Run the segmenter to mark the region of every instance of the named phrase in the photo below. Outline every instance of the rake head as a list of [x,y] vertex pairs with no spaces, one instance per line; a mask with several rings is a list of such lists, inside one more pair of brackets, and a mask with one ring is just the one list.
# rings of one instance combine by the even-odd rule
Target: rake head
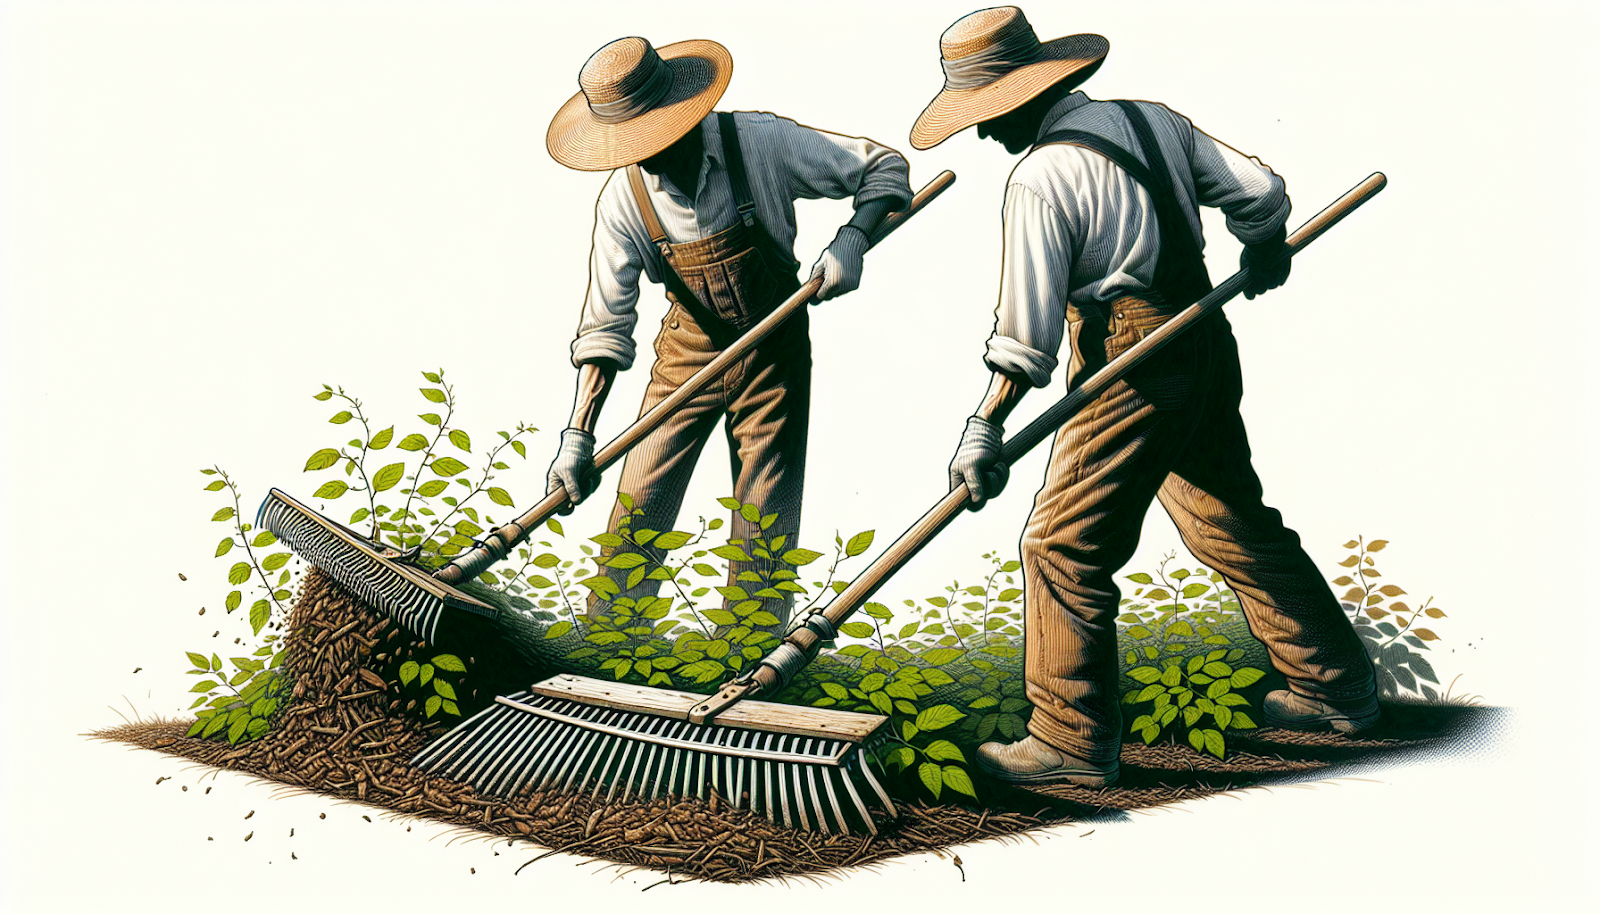
[[868,802],[875,797],[892,817],[895,807],[869,766],[869,749],[880,736],[887,717],[746,700],[729,709],[714,723],[698,725],[687,720],[689,709],[705,696],[563,675],[536,684],[531,690],[502,697],[417,755],[411,763],[425,772],[467,782],[483,793],[512,798],[529,791],[588,792],[606,802],[674,796],[706,798],[710,789],[734,808],[747,808],[787,827],[831,833],[877,832]]
[[354,531],[329,520],[276,488],[271,490],[258,510],[256,526],[270,531],[297,554],[326,573],[371,606],[377,608],[426,641],[433,641],[446,607],[492,617],[499,611],[493,606],[430,576],[425,570],[400,562],[401,553],[370,541]]

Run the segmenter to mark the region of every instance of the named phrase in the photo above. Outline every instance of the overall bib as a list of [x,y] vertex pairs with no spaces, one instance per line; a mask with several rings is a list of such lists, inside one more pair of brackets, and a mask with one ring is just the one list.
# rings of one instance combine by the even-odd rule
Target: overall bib
[[[1044,484],[1038,492],[1021,543],[1026,609],[1025,679],[1034,710],[1028,728],[1033,735],[1082,759],[1100,764],[1116,760],[1122,732],[1116,619],[1120,595],[1114,576],[1132,556],[1149,503],[1159,499],[1193,556],[1222,575],[1237,596],[1250,627],[1292,689],[1311,698],[1348,699],[1372,694],[1374,681],[1371,664],[1345,613],[1279,513],[1264,504],[1239,409],[1243,389],[1237,350],[1228,322],[1219,311],[1158,352],[1070,420],[1056,435]],[[1160,239],[1159,261],[1151,291],[1096,305],[1068,304],[1069,386],[1078,384],[1212,288],[1149,122],[1132,103],[1119,102],[1134,127],[1145,162],[1096,135],[1074,131],[1053,132],[1038,142],[1080,145],[1113,160],[1147,191],[1156,208]]]
[[[636,511],[629,523],[634,530],[672,530],[699,454],[724,418],[734,497],[778,518],[766,529],[734,512],[729,538],[786,537],[785,548],[793,548],[799,531],[809,406],[811,361],[807,313],[798,312],[637,445],[625,459],[618,492],[629,496]],[[627,169],[631,189],[649,234],[666,262],[663,279],[672,305],[654,342],[656,357],[640,413],[644,414],[799,288],[798,263],[780,249],[756,217],[732,114],[718,113],[724,158],[741,220],[732,227],[695,242],[668,244],[637,164]],[[763,560],[730,564],[729,585],[745,570],[771,571]],[[656,593],[660,582],[646,580],[621,595],[636,599]],[[630,513],[619,500],[612,513],[609,530]],[[621,546],[617,551],[642,551],[657,559],[662,555],[648,546],[641,550]],[[790,601],[772,610],[786,623]],[[628,572],[611,572],[621,587]]]

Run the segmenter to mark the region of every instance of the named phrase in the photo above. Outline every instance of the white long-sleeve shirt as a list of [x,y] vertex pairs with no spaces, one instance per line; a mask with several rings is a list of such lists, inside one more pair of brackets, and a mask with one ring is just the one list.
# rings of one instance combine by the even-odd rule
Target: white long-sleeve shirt
[[[766,112],[739,112],[734,115],[756,215],[777,246],[791,257],[796,230],[794,199],[853,197],[855,207],[884,197],[896,201],[892,209],[904,209],[912,197],[906,160],[895,151],[868,140],[819,131]],[[571,347],[574,366],[605,359],[625,370],[635,359],[634,331],[641,273],[659,284],[665,271],[664,259],[651,241],[622,168],[609,175],[597,202],[590,263],[590,280],[577,336]],[[643,171],[644,183],[670,244],[694,242],[734,226],[739,218],[723,156],[719,120],[714,111],[702,121],[704,155],[693,199],[665,178]]]
[[[1013,169],[1003,207],[1004,241],[1001,287],[995,328],[984,359],[991,369],[1020,376],[1036,387],[1046,384],[1058,363],[1057,354],[1064,334],[1066,304],[1092,305],[1150,289],[1160,247],[1155,208],[1146,190],[1118,165],[1085,147],[1056,144],[1036,148]],[[1139,102],[1158,142],[1190,229],[1203,250],[1198,204],[1219,207],[1226,213],[1228,230],[1246,244],[1266,240],[1285,224],[1291,207],[1281,179],[1265,166],[1198,130],[1186,118],[1157,103]],[[1052,107],[1038,137],[1071,128],[1102,136],[1145,162],[1136,135],[1120,107],[1075,92]]]

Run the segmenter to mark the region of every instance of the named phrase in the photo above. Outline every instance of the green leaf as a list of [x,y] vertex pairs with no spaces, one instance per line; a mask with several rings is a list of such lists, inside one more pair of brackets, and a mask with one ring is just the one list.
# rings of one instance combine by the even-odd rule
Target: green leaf
[[1220,731],[1213,729],[1205,729],[1201,731],[1203,739],[1204,749],[1220,759],[1224,758],[1225,750],[1225,740],[1223,735]]
[[845,555],[849,557],[860,555],[870,548],[874,540],[875,531],[869,530],[857,534],[849,539],[845,547]]
[[[317,471],[331,467],[338,462],[340,455],[336,449],[326,448],[317,451],[308,458],[302,472]],[[221,488],[223,484],[220,480],[212,484],[217,488]]]
[[943,739],[933,741],[923,750],[925,755],[932,760],[965,762],[964,756],[959,748],[952,742]]
[[831,682],[823,682],[820,687],[828,696],[838,700],[842,700],[848,697],[848,690],[839,684]]
[[315,400],[322,401],[330,400],[334,393],[330,390],[326,389],[313,395]]
[[510,507],[514,507],[514,501],[512,497],[506,489],[499,487],[490,487],[487,491],[491,501],[504,506]]
[[941,666],[961,657],[966,652],[958,648],[938,648],[922,652],[919,656],[924,663],[933,666]]
[[454,476],[466,470],[468,466],[452,457],[439,457],[434,460],[431,465],[432,470],[438,475],[446,477]]
[[432,658],[432,662],[438,669],[450,672],[466,672],[466,665],[455,655],[446,653],[438,655]]
[[232,549],[235,544],[231,537],[221,540],[215,551],[214,557],[220,557],[224,555]]
[[918,714],[916,721],[917,726],[924,731],[938,730],[966,717],[964,713],[949,704],[941,704],[924,710]]
[[266,599],[260,599],[253,604],[249,613],[249,621],[255,634],[259,635],[261,631],[270,619],[271,605]]
[[245,562],[238,562],[231,567],[228,576],[229,584],[239,585],[245,583],[251,576],[252,570],[251,566]]
[[615,555],[604,563],[607,567],[623,570],[632,569],[645,563],[645,557],[639,553],[626,552]]
[[1182,591],[1182,596],[1187,599],[1192,599],[1206,593],[1210,588],[1209,584],[1197,582],[1186,586]]
[[570,632],[573,628],[573,623],[569,621],[563,620],[552,625],[544,632],[543,639],[550,640],[561,638]]
[[440,678],[434,678],[432,682],[435,690],[438,695],[446,699],[455,699],[456,697],[453,686],[448,682]]
[[752,561],[751,557],[739,546],[731,544],[727,544],[710,550],[712,554],[729,561],[747,562]]
[[434,695],[427,698],[425,702],[425,713],[427,717],[433,717],[438,711],[442,705],[443,700],[439,695]]
[[936,799],[940,796],[943,785],[943,780],[941,766],[933,762],[923,762],[918,767],[918,776],[922,783]]
[[428,447],[430,440],[421,434],[413,433],[405,437],[398,446],[401,450],[414,451],[422,450]]
[[275,571],[287,564],[291,557],[291,553],[287,552],[278,552],[266,556],[262,563],[263,569],[267,571]]
[[221,684],[214,680],[207,679],[198,682],[189,690],[193,693],[208,692]]
[[234,515],[234,509],[231,507],[227,507],[218,510],[212,517],[213,522],[225,521],[231,519]]
[[1148,585],[1153,583],[1153,579],[1149,574],[1143,573],[1136,573],[1127,576],[1127,579],[1139,584]]
[[795,548],[782,553],[782,561],[793,566],[803,566],[809,564],[822,556],[822,553],[802,548]]
[[330,424],[344,424],[350,421],[352,417],[352,413],[348,411],[341,411],[329,419]]
[[947,765],[942,768],[942,778],[945,785],[956,792],[961,793],[976,799],[975,789],[969,775],[964,769],[951,765]]
[[1244,688],[1255,683],[1265,676],[1265,672],[1255,668],[1244,668],[1234,672],[1229,681],[1233,688]]
[[382,467],[373,477],[372,484],[375,492],[381,492],[392,488],[403,479],[405,471],[405,465],[402,461]]
[[428,401],[436,403],[445,403],[447,398],[444,391],[432,388],[420,388],[419,390]]
[[1147,666],[1134,667],[1128,671],[1128,675],[1136,681],[1146,685],[1154,683],[1161,678],[1161,671],[1153,667]]
[[448,437],[453,444],[460,449],[466,452],[471,452],[471,439],[466,431],[459,429],[454,429],[449,432]]
[[349,486],[343,480],[330,480],[317,489],[313,497],[329,499],[336,499],[340,497],[348,490]]
[[840,628],[840,632],[851,637],[862,638],[869,638],[875,633],[875,629],[871,624],[860,621],[844,623]]
[[420,666],[417,662],[408,660],[403,662],[399,670],[399,675],[402,685],[409,685],[418,675]]

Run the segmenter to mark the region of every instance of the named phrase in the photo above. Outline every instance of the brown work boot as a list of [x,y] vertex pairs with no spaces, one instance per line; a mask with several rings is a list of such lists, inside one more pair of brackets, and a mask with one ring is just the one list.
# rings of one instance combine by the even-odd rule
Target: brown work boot
[[1358,700],[1334,701],[1312,699],[1288,690],[1278,690],[1268,693],[1263,702],[1264,717],[1268,726],[1305,731],[1331,731],[1347,735],[1354,735],[1372,728],[1380,717],[1380,708],[1374,694]]
[[1115,760],[1102,764],[1096,764],[1074,757],[1031,735],[1015,743],[986,742],[977,751],[977,765],[992,777],[1013,784],[1067,783],[1088,787],[1103,787],[1115,784],[1119,775],[1119,764]]

